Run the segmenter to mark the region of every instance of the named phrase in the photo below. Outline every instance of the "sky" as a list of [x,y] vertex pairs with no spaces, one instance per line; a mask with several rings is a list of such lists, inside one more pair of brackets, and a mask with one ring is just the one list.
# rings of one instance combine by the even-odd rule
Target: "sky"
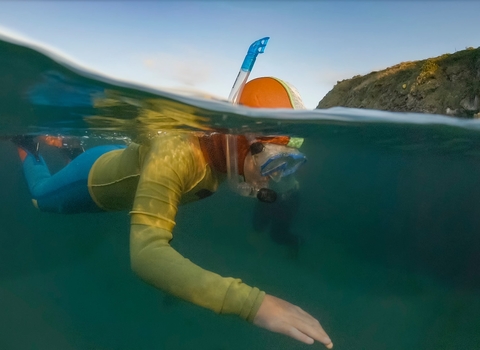
[[77,63],[111,77],[166,90],[194,90],[227,99],[249,46],[255,40],[268,36],[270,39],[264,53],[258,57],[250,77],[274,76],[293,84],[300,93],[307,108],[313,109],[338,81],[389,67],[401,62],[419,60],[480,46],[478,19],[480,12],[480,1],[417,1],[413,0],[333,1],[312,0],[306,1],[254,1],[240,0],[218,1],[213,0],[107,1],[4,1],[0,2],[0,33],[25,37],[59,51]]

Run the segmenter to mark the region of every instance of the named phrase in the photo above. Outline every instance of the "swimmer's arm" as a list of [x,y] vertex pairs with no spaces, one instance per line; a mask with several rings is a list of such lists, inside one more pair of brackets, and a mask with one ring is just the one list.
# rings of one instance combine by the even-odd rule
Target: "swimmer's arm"
[[214,273],[201,268],[179,254],[168,243],[172,237],[171,233],[166,230],[140,225],[132,225],[130,245],[132,269],[146,282],[168,293],[221,314],[234,314],[258,326],[273,332],[284,334],[304,343],[311,344],[316,340],[322,343],[330,350],[333,346],[332,342],[318,321],[297,306],[248,286],[238,279],[224,278]]
[[143,163],[143,167],[137,188],[133,207],[131,213],[131,233],[130,238],[131,264],[134,271],[148,283],[175,296],[222,314],[236,314],[243,318],[252,322],[265,294],[256,288],[251,287],[234,278],[224,278],[215,273],[202,269],[175,251],[170,245],[178,206],[182,195],[192,189],[204,177],[206,164],[196,139],[175,135],[171,137],[164,136],[154,139]]
[[263,300],[265,293],[256,288],[251,287],[245,284],[239,279],[225,278],[215,273],[203,269],[185,258],[171,247],[169,243],[173,235],[167,230],[143,225],[133,224],[131,228],[130,244],[131,264],[133,271],[146,282],[168,293],[221,314],[235,314],[248,321],[252,322]]

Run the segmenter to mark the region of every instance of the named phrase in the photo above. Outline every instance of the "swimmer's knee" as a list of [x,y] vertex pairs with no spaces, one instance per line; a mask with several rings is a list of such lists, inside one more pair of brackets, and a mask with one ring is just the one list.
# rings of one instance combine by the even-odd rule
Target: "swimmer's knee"
[[37,209],[39,209],[38,203],[36,199],[32,199],[33,206]]

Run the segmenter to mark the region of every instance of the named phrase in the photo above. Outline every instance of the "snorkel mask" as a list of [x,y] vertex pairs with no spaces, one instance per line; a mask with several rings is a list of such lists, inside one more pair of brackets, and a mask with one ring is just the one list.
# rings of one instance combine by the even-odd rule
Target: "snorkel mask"
[[262,176],[268,176],[277,183],[282,178],[295,172],[306,160],[305,156],[296,149],[294,148],[273,144],[264,144],[261,142],[255,142],[250,145],[250,151],[254,162]]
[[262,142],[262,137],[257,138],[247,135],[250,144],[248,154],[244,157],[243,172],[243,178],[239,173],[239,166],[238,161],[242,159],[238,154],[237,135],[228,134],[226,137],[226,160],[228,181],[231,189],[242,196],[251,197],[255,197],[263,202],[272,203],[277,199],[277,191],[271,188],[273,187],[286,191],[290,190],[292,182],[289,181],[290,175],[294,174],[306,161],[306,157],[298,149],[292,146],[302,145],[303,139],[293,138],[285,138],[289,141],[287,145],[273,143],[269,141]]

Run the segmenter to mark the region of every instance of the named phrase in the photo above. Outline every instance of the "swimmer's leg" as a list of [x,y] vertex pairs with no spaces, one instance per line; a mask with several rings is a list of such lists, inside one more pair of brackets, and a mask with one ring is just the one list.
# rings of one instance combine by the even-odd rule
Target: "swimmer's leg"
[[23,169],[32,198],[35,206],[44,211],[59,213],[70,213],[101,212],[102,210],[95,204],[90,195],[88,189],[88,175],[91,168],[94,163],[99,157],[105,153],[113,150],[125,148],[125,145],[110,145],[106,146],[100,146],[92,148],[81,154],[65,167],[52,176],[47,165],[41,156],[38,156],[38,161],[33,154],[27,152],[27,154],[23,161]]

